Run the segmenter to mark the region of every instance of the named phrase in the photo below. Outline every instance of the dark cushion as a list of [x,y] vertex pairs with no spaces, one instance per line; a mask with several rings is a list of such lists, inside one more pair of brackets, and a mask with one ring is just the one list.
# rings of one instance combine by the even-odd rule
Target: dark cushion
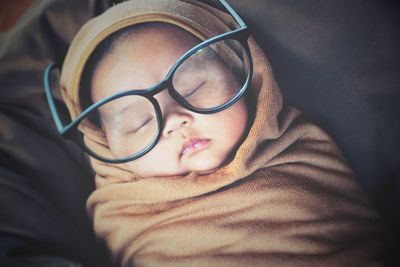
[[66,142],[58,135],[52,122],[44,95],[42,77],[45,66],[50,62],[62,61],[71,40],[81,25],[90,18],[106,9],[109,4],[99,1],[36,1],[10,32],[0,35],[0,199],[0,266],[110,266],[104,247],[97,243],[85,210],[85,200],[94,187],[93,178],[83,153],[73,144]]

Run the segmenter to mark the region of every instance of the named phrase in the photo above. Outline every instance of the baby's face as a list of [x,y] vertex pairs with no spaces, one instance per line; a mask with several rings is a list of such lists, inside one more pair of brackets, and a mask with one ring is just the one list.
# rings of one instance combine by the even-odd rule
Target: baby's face
[[[182,175],[194,171],[206,172],[220,166],[237,146],[241,140],[246,128],[247,120],[247,108],[243,98],[232,106],[220,112],[212,114],[200,114],[189,111],[174,101],[166,89],[155,96],[160,106],[164,121],[160,139],[156,146],[145,155],[133,161],[126,163],[133,172],[141,177]],[[170,26],[147,28],[136,33],[134,38],[127,39],[101,60],[94,73],[92,80],[92,100],[96,102],[112,94],[134,88],[143,89],[154,85],[163,79],[171,67],[181,55],[198,43],[197,39],[185,31]],[[112,138],[112,126],[109,121],[102,121],[112,153],[118,154],[120,150],[129,145],[129,140],[122,137]],[[235,82],[225,78],[227,84]],[[128,119],[123,122],[129,123]]]

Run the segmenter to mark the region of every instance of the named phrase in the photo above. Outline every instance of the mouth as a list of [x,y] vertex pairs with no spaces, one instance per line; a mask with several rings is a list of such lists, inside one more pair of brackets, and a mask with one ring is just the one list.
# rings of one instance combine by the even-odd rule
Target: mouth
[[194,138],[190,138],[184,142],[182,148],[180,155],[180,157],[192,155],[192,154],[196,153],[205,149],[209,146],[210,142],[210,140],[208,139]]

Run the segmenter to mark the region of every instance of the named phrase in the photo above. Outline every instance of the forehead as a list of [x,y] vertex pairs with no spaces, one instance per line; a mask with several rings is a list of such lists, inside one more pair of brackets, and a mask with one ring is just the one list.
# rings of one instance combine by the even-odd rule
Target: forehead
[[123,33],[112,41],[104,56],[100,59],[94,70],[91,81],[91,92],[93,101],[97,101],[119,91],[130,89],[140,89],[148,87],[162,80],[175,62],[188,50],[201,41],[198,38],[186,31],[176,26],[162,23],[152,24],[144,24]]
[[137,48],[135,49],[145,48],[148,46],[157,47],[161,48],[167,46],[178,46],[192,45],[199,42],[200,40],[192,34],[175,25],[164,23],[146,23],[131,27],[118,33],[114,36],[110,46],[109,53],[114,54],[125,51],[128,49]]

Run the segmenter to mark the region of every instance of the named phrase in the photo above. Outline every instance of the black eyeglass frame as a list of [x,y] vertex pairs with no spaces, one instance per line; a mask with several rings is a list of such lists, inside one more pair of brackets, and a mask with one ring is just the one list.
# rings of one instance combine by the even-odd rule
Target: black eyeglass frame
[[[136,159],[142,156],[151,150],[158,142],[161,136],[163,120],[161,109],[157,101],[154,96],[167,88],[170,95],[176,102],[192,112],[203,114],[210,114],[219,112],[235,104],[243,95],[249,86],[253,71],[252,59],[249,47],[247,43],[249,35],[248,27],[240,17],[225,0],[218,0],[230,14],[238,24],[240,28],[213,37],[198,44],[182,55],[170,69],[164,79],[155,85],[143,90],[134,89],[116,93],[97,102],[91,105],[81,112],[76,118],[66,125],[63,125],[58,111],[56,107],[50,83],[50,75],[54,69],[60,69],[56,64],[49,64],[44,71],[44,87],[47,100],[54,122],[59,133],[67,139],[71,139],[78,143],[86,153],[95,158],[102,161],[115,164],[128,162]],[[226,103],[217,107],[208,109],[198,109],[189,104],[173,87],[172,79],[175,72],[184,61],[199,50],[212,44],[227,39],[233,39],[240,42],[248,55],[249,71],[246,81],[235,97],[230,100]],[[120,159],[113,159],[105,158],[95,153],[86,147],[83,141],[83,134],[77,129],[80,122],[102,105],[119,98],[131,95],[138,95],[144,97],[152,103],[157,115],[158,133],[151,143],[141,151],[131,156]]]

